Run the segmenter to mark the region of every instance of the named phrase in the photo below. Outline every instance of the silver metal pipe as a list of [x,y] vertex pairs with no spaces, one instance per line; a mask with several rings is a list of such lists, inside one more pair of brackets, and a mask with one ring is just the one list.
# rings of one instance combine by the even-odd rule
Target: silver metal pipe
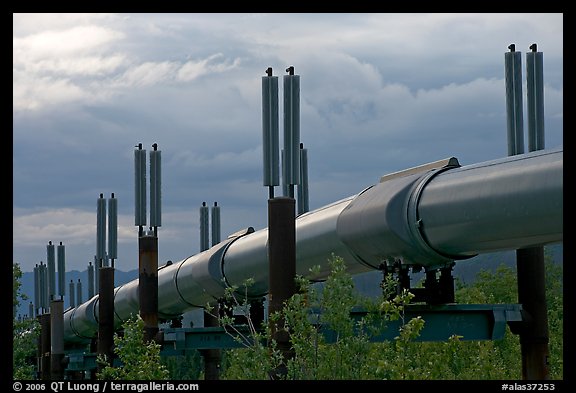
[[[376,184],[355,195],[296,217],[296,273],[314,280],[323,280],[328,276],[331,253],[345,259],[350,275],[380,268],[381,264],[400,260],[405,264],[433,268],[484,253],[563,242],[563,149],[559,148],[533,152],[461,167],[455,157],[385,176]],[[246,279],[254,279],[254,284],[249,287],[249,296],[259,297],[268,292],[268,228],[257,231],[249,228],[232,235],[207,250],[170,265],[161,267],[158,272],[158,317],[168,319],[213,302],[224,295],[226,287],[243,285]],[[88,301],[65,313],[65,338],[66,342],[85,341],[97,332],[98,294]],[[138,312],[137,279],[115,289],[115,324],[118,328],[130,314]],[[320,273],[312,278],[309,269],[320,265]]]
[[462,257],[502,250],[511,250],[563,241],[563,150],[549,150],[529,153],[460,168],[445,172],[430,182],[423,192],[419,207],[423,221],[425,236],[434,248],[444,254]]

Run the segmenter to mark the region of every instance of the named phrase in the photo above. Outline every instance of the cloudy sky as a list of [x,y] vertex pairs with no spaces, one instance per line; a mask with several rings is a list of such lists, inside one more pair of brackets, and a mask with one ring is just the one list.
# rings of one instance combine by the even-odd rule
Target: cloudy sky
[[138,267],[137,229],[134,225],[134,149],[139,142],[148,152],[156,142],[162,153],[162,225],[159,229],[159,263],[181,260],[200,251],[199,208],[203,202],[220,205],[222,237],[249,226],[259,229],[266,227],[268,189],[262,185],[262,75],[272,66],[282,95],[282,77],[290,65],[300,77],[300,137],[308,151],[310,210],[354,194],[375,183],[385,174],[455,155],[463,166],[507,156],[504,54],[512,42],[523,55],[534,42],[544,57],[545,144],[548,149],[563,145],[563,14],[270,14],[13,14],[13,259],[27,272],[46,258],[46,244],[65,244],[67,270],[85,270],[96,251],[96,201],[101,193],[118,197],[119,242],[116,268],[127,271]]

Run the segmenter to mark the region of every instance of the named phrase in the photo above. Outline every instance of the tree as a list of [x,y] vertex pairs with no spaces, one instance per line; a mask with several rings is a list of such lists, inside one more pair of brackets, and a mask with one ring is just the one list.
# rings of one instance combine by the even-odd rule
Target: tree
[[194,350],[189,353],[178,355],[174,355],[162,356],[161,360],[163,365],[166,367],[169,373],[169,379],[174,380],[199,380],[202,374],[202,358],[198,350]]
[[22,272],[18,263],[13,263],[13,305],[14,309],[13,316],[13,379],[30,380],[35,378],[35,359],[37,347],[37,342],[40,332],[40,327],[38,321],[32,318],[20,321],[16,320],[16,310],[18,309],[21,300],[27,300],[26,294],[21,293],[21,282]]
[[[500,340],[472,341],[460,336],[451,336],[448,341],[436,342],[410,343],[412,367],[418,370],[419,379],[481,380],[518,380],[522,378],[522,362],[519,338],[507,327],[504,337]],[[474,281],[466,286],[459,282],[455,292],[456,302],[464,304],[505,304],[517,302],[517,276],[514,268],[501,264],[493,271],[483,269],[478,272]],[[546,292],[548,309],[550,366],[549,367],[550,379],[563,379],[563,316],[562,269],[561,265],[553,263],[552,258],[546,254]],[[388,356],[391,362],[396,362],[396,358]],[[379,344],[386,347],[387,343]]]
[[123,335],[115,334],[114,339],[114,351],[118,356],[120,363],[118,367],[111,366],[99,355],[97,359],[98,362],[108,364],[96,375],[100,379],[133,380],[164,380],[168,379],[169,374],[165,365],[161,362],[160,355],[161,346],[152,340],[148,343],[144,342],[144,322],[139,315],[133,315],[123,323]]
[[[404,321],[404,308],[411,298],[409,291],[394,295],[396,284],[391,276],[385,278],[382,297],[378,299],[362,299],[353,292],[353,285],[344,268],[344,261],[334,256],[331,262],[331,273],[321,288],[298,276],[300,291],[286,302],[283,319],[287,321],[295,354],[289,365],[289,379],[375,379],[402,380],[406,379],[429,380],[518,380],[522,378],[519,337],[507,328],[503,339],[479,341],[453,334],[445,341],[431,342],[416,341],[426,322],[419,317]],[[467,285],[457,283],[455,295],[458,304],[517,304],[517,277],[514,269],[502,264],[494,271],[480,270],[475,281]],[[562,267],[546,256],[546,282],[550,344],[550,379],[563,380],[563,302]],[[264,346],[252,347],[246,339],[246,349],[226,350],[222,379],[266,379],[274,358],[274,345],[265,351]],[[394,319],[402,321],[396,339],[384,342],[371,342],[371,336],[386,327],[386,322]],[[350,316],[351,307],[359,304],[370,311],[364,318],[354,321]],[[327,343],[325,328],[332,329],[333,343]],[[261,332],[260,345],[270,338],[266,332]]]
[[[411,300],[411,294],[406,291],[398,295],[391,296],[392,285],[388,286],[381,298],[375,299],[364,298],[354,291],[354,286],[343,259],[333,255],[329,262],[331,270],[329,276],[320,290],[312,286],[308,280],[300,276],[296,277],[299,291],[286,302],[281,319],[278,312],[268,316],[272,323],[281,320],[285,320],[285,327],[289,332],[294,353],[294,357],[288,361],[287,379],[325,380],[344,379],[372,379],[377,377],[374,359],[377,355],[373,350],[374,346],[370,342],[370,336],[385,328],[387,321],[401,319],[403,323],[398,338],[398,348],[406,347],[406,343],[418,336],[424,322],[420,317],[404,322],[404,306]],[[243,349],[226,350],[226,361],[223,368],[222,379],[269,379],[269,372],[280,362],[280,356],[275,347],[268,328],[263,332],[259,332],[255,340],[244,340],[248,345]],[[368,312],[365,316],[357,320],[353,319],[350,312],[356,305],[362,305]],[[226,325],[230,324],[231,320],[221,319],[221,324]],[[268,348],[263,345],[264,341],[269,343]],[[332,339],[326,339],[326,332]],[[317,269],[310,273],[315,275]],[[256,345],[249,345],[252,341]]]

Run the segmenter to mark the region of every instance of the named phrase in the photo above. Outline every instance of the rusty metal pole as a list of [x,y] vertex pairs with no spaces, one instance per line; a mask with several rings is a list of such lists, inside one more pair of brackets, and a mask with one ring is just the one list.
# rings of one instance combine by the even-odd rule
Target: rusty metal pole
[[51,347],[50,358],[50,372],[52,380],[60,380],[64,379],[64,334],[63,323],[64,325],[63,314],[64,307],[63,306],[64,300],[55,300],[51,302],[50,325],[50,343]]
[[[549,350],[548,345],[549,339],[545,283],[545,273],[544,250],[542,246],[516,250],[518,301],[522,304],[524,315],[524,320],[518,330],[520,340],[522,361],[522,376],[524,380],[538,380],[549,379]],[[508,48],[512,51],[505,54],[506,65],[508,134],[508,156],[524,153],[523,134],[521,63],[521,54],[515,51],[515,45],[511,44]],[[533,51],[527,54],[527,69],[528,121],[529,151],[544,149],[543,87],[542,76],[542,52],[536,52],[536,43],[529,48]]]
[[50,380],[51,369],[50,362],[51,358],[50,354],[51,346],[50,341],[51,337],[50,322],[50,313],[45,313],[40,315],[39,315],[38,319],[40,323],[41,328],[39,353],[40,357],[39,361],[40,363],[40,380]]
[[41,380],[42,360],[42,334],[41,315],[38,314],[36,317],[37,320],[40,325],[40,331],[37,337],[36,338],[36,359],[35,366],[36,364],[35,373],[35,379]]
[[[105,357],[107,365],[112,366],[114,354],[114,268],[108,266],[104,266],[99,268],[99,282],[98,331],[97,354]],[[97,368],[100,372],[106,365],[101,363]]]
[[[278,312],[282,312],[285,301],[295,294],[296,290],[295,278],[296,274],[295,219],[295,199],[290,197],[278,197],[268,200],[268,207],[269,231],[268,235],[269,269],[269,301],[268,316]],[[284,318],[280,317],[277,324],[270,323],[272,339],[276,341],[277,348],[281,351],[284,361],[276,370],[272,370],[271,379],[278,379],[287,376],[287,368],[286,364],[289,359],[294,357],[294,351],[291,345],[289,332],[284,327]]]
[[[544,250],[542,246],[532,248],[518,249],[516,253],[517,261],[518,297],[519,301],[527,315],[526,320],[520,331],[520,341],[522,357],[522,374],[524,380],[549,380],[549,337],[545,279],[545,271]],[[537,51],[537,44],[530,45],[531,52],[526,53],[528,129],[528,151],[534,151],[544,149],[544,116],[543,53]]]
[[139,285],[138,290],[140,310],[140,316],[144,322],[144,341],[149,342],[156,339],[156,336],[159,330],[158,325],[158,237],[153,235],[143,236],[139,237]]
[[523,322],[519,333],[522,358],[522,379],[527,380],[549,380],[549,338],[547,308],[545,292],[545,274],[544,251],[543,247],[531,247],[533,248],[520,249],[516,250],[517,261],[518,299],[525,313]]

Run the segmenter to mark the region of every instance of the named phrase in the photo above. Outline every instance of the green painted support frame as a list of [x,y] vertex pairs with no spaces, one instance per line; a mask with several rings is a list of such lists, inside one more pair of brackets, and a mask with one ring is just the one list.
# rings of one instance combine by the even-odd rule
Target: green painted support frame
[[[498,340],[503,338],[506,330],[507,323],[517,323],[522,321],[522,306],[517,304],[447,304],[445,305],[409,305],[405,307],[404,322],[409,321],[412,317],[421,316],[426,323],[420,335],[415,341],[446,341],[451,335],[460,335],[462,340]],[[248,327],[243,325],[225,329],[221,327],[199,328],[169,328],[163,330],[164,338],[162,355],[181,354],[188,350],[203,349],[213,349],[240,348],[249,343],[242,339],[238,340],[241,335],[250,338]],[[386,328],[382,330],[380,334],[371,336],[371,342],[380,342],[394,339],[398,334],[402,321],[386,321]],[[326,328],[323,332],[327,343],[334,342],[335,338],[334,332]],[[366,311],[359,309],[354,309],[351,314],[353,318],[359,319],[366,315]],[[314,319],[316,314],[312,314],[310,319]]]
[[[415,317],[420,316],[425,322],[424,327],[416,341],[447,341],[451,335],[461,336],[460,340],[499,340],[503,338],[506,331],[507,324],[517,325],[523,321],[521,304],[455,304],[435,305],[414,304],[405,306],[404,323]],[[251,343],[242,338],[252,339],[247,325],[239,325],[232,328],[214,327],[190,328],[168,328],[162,329],[163,341],[161,356],[182,355],[198,349],[218,349],[241,348]],[[79,350],[71,350],[66,354],[69,358],[67,371],[78,371],[96,368],[95,354],[85,353]],[[393,340],[398,334],[402,321],[386,321],[386,326],[379,334],[370,336],[370,341],[377,342]],[[335,341],[335,333],[329,329],[320,328],[328,344]],[[353,318],[359,319],[366,315],[366,311],[359,309],[354,309],[351,314]],[[318,314],[311,313],[312,321]]]

